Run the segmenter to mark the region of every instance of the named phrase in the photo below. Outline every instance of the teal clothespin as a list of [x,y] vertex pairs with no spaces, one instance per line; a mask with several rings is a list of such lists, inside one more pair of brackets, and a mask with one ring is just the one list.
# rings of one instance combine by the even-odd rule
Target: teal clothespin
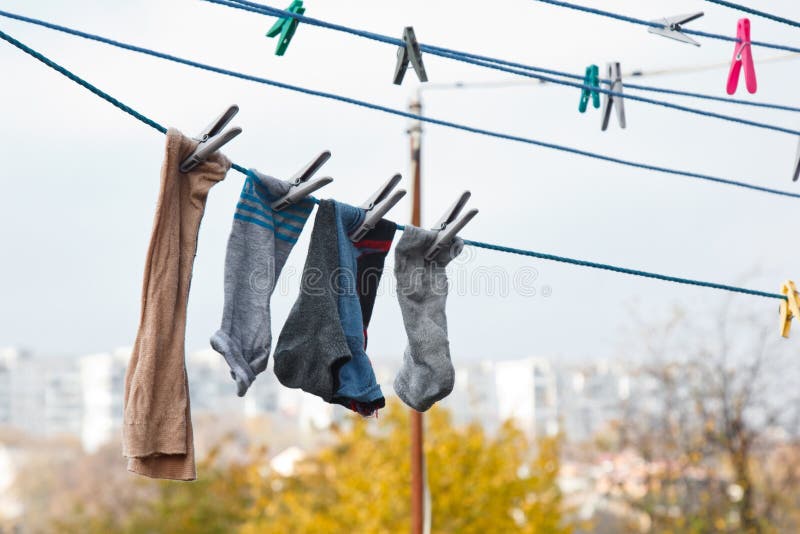
[[[274,24],[267,33],[266,36],[270,38],[280,35],[275,54],[278,56],[283,56],[299,24],[298,20],[291,17],[283,17]],[[295,14],[302,15],[306,12],[303,6],[303,0],[293,0],[291,4],[286,10]]]
[[[600,108],[600,95],[597,90],[584,87],[582,90],[581,98],[579,106],[579,110],[581,113],[585,113],[587,109],[590,96],[591,96],[594,109],[595,108]],[[599,76],[599,67],[596,65],[589,65],[586,69],[583,85],[598,88],[600,87]]]

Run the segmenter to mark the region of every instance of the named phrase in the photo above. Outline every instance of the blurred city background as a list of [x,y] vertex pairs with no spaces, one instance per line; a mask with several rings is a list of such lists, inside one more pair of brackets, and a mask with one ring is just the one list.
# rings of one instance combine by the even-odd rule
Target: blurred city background
[[[519,359],[495,358],[456,363],[456,389],[428,415],[426,450],[430,523],[434,532],[796,532],[800,525],[800,465],[798,375],[786,344],[775,342],[774,329],[739,309],[720,309],[706,330],[689,323],[680,308],[663,324],[638,323],[628,347],[637,358],[573,362],[541,354]],[[244,399],[235,397],[224,359],[210,349],[187,354],[196,444],[200,460],[197,483],[144,480],[126,473],[119,443],[124,373],[131,350],[125,347],[69,359],[10,347],[0,350],[0,519],[8,532],[400,532],[409,529],[409,439],[407,410],[390,392],[400,356],[372,360],[389,402],[376,418],[365,419],[299,391],[282,387],[268,370]]]
[[[389,258],[370,329],[369,353],[389,403],[377,418],[365,419],[278,384],[270,368],[259,377],[245,398],[238,398],[222,358],[207,347],[222,312],[225,249],[242,178],[233,172],[211,191],[201,228],[189,303],[186,348],[199,474],[195,483],[153,481],[126,473],[119,440],[124,375],[139,316],[143,265],[152,224],[164,138],[11,46],[2,45],[0,228],[0,533],[401,533],[410,531],[409,415],[391,388],[406,342]],[[456,375],[455,391],[426,415],[427,524],[434,533],[800,533],[800,371],[797,338],[780,339],[775,301],[467,247],[452,265],[447,324]],[[628,127],[600,131],[600,111],[577,112],[581,92],[426,55],[427,86],[408,74],[402,87],[391,84],[396,48],[300,24],[285,57],[274,56],[275,42],[263,36],[275,20],[194,0],[36,0],[2,0],[3,9],[238,71],[401,109],[419,97],[426,116],[657,165],[704,173],[795,192],[790,176],[798,138],[626,100]],[[626,267],[774,292],[785,279],[797,279],[800,253],[790,215],[797,200],[636,169],[425,124],[422,136],[422,224],[428,228],[466,188],[480,213],[461,233],[467,238]],[[233,102],[242,109],[233,122],[245,131],[223,150],[237,163],[285,179],[325,148],[334,155],[321,172],[335,178],[319,195],[359,205],[394,172],[404,173],[403,187],[410,190],[409,121],[354,106],[223,77],[3,18],[1,28],[149,117],[193,135]],[[733,43],[706,41],[698,48],[648,34],[645,28],[526,0],[490,4],[473,0],[387,2],[305,1],[311,17],[399,37],[410,24],[422,42],[575,73],[614,60],[644,84],[723,96]],[[606,0],[598,7],[648,20],[705,10],[694,28],[733,36],[741,13],[697,0]],[[739,92],[737,97],[796,106],[798,56],[755,49],[758,95]],[[310,232],[307,228],[290,257],[272,301],[272,333],[277,336],[296,297]],[[675,103],[796,129],[797,117],[789,112],[675,98]],[[798,46],[797,28],[752,18],[753,38]],[[796,0],[750,0],[747,5],[799,19]],[[408,223],[408,197],[388,215],[399,223]]]

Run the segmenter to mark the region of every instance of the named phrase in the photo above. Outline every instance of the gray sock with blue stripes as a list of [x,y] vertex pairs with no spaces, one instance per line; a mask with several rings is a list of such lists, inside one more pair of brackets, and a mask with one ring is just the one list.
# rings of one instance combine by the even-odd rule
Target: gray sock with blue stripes
[[222,327],[210,339],[212,347],[224,357],[231,369],[231,375],[236,382],[238,395],[243,397],[258,374],[266,369],[271,347],[270,299],[281,271],[313,208],[313,201],[308,199],[279,211],[273,211],[269,204],[289,191],[290,184],[251,170],[245,183],[237,205],[226,254],[224,287],[225,293]]

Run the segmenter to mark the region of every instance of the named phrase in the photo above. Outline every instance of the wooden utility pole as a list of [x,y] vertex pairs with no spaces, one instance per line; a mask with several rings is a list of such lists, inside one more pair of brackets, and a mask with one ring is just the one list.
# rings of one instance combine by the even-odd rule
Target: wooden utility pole
[[[423,534],[424,524],[424,457],[423,444],[424,440],[423,427],[423,414],[411,409],[410,417],[411,425],[411,492],[412,534]],[[408,130],[411,143],[411,168],[413,179],[412,202],[411,225],[421,227],[421,148],[422,126],[420,121],[415,121]],[[418,116],[422,114],[421,96],[409,104],[409,112]]]

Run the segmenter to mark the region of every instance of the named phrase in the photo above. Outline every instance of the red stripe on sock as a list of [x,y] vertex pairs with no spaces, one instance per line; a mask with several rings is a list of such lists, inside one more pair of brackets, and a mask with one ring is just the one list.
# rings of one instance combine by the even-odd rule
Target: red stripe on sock
[[354,244],[358,248],[365,248],[374,249],[383,252],[387,252],[390,250],[392,242],[391,240],[362,240]]

